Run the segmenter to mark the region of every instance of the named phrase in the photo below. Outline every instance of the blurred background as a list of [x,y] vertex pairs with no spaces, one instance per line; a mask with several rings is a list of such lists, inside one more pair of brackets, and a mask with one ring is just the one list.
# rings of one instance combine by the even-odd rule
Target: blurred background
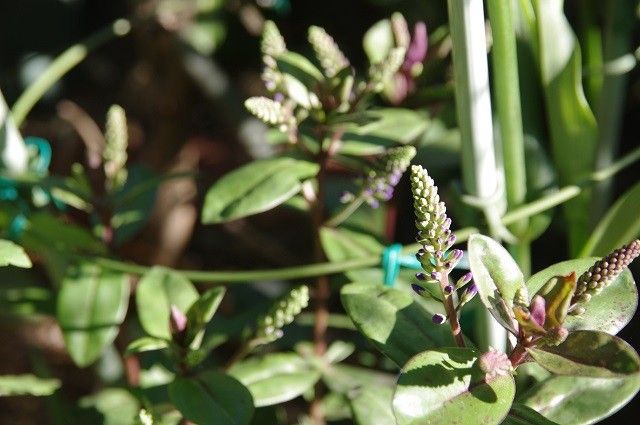
[[[22,135],[43,137],[50,142],[53,153],[50,174],[69,175],[73,163],[82,161],[104,126],[105,113],[113,103],[125,108],[129,125],[129,163],[135,165],[134,178],[175,171],[196,171],[197,179],[180,179],[164,184],[148,202],[147,220],[120,243],[119,256],[140,263],[204,269],[234,269],[281,266],[308,263],[312,253],[304,251],[310,244],[305,218],[284,208],[225,225],[200,226],[199,213],[206,188],[223,174],[253,158],[266,157],[272,151],[266,127],[243,109],[246,97],[266,94],[260,75],[262,66],[258,41],[265,19],[275,20],[291,50],[310,54],[306,28],[318,24],[332,34],[355,68],[366,69],[361,37],[372,24],[396,11],[402,12],[410,24],[424,19],[431,38],[447,21],[445,0],[325,0],[321,2],[302,0],[19,0],[1,0],[0,5],[0,87],[9,106],[60,52],[124,16],[133,23],[130,34],[110,40],[95,50],[46,94],[21,127]],[[429,51],[424,73],[417,82],[417,90],[402,102],[405,107],[428,110],[439,121],[440,131],[421,140],[417,162],[426,165],[443,187],[454,186],[460,174],[449,52],[446,43],[438,43],[438,49]],[[0,322],[0,374],[20,373],[25,367],[25,350],[35,345],[51,355],[64,375],[73,397],[90,391],[91,377],[73,367],[61,352],[63,347],[52,323],[12,327]],[[384,238],[406,243],[413,242],[413,222],[408,184],[403,180],[390,207],[375,212],[376,220],[392,219]],[[628,74],[620,139],[620,153],[637,146],[640,139],[640,72],[636,66]],[[533,245],[533,272],[568,257],[562,220],[557,212],[550,227]],[[32,416],[46,408],[46,400],[20,397],[0,400],[0,424],[44,423]],[[564,8],[577,35],[586,35],[583,10],[593,11],[592,21],[599,22],[600,1],[567,0]],[[613,200],[639,180],[640,168],[636,164],[616,176],[610,194]],[[638,397],[605,423],[627,423],[630,413],[640,413]],[[640,350],[638,314],[620,335]],[[337,170],[332,178],[336,205],[346,177]],[[631,45],[640,44],[640,26],[636,15]],[[71,214],[70,220],[89,225],[84,216]],[[640,272],[637,262],[632,269],[638,281]]]

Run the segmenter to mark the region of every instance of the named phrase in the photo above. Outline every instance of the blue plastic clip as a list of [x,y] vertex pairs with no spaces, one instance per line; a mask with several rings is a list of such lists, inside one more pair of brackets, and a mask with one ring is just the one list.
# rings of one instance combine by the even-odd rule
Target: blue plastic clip
[[394,285],[399,273],[401,267],[404,267],[417,270],[422,268],[420,263],[413,255],[401,255],[402,248],[401,244],[396,243],[385,248],[382,256],[383,282],[385,286],[390,287]]

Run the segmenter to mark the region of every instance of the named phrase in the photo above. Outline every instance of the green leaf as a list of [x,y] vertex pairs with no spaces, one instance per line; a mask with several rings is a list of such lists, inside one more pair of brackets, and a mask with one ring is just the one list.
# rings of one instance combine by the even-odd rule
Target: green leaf
[[202,223],[207,224],[225,222],[269,210],[281,204],[299,192],[301,185],[300,181],[315,175],[319,169],[316,163],[286,157],[255,161],[239,168],[226,175],[216,182],[208,191],[206,195],[202,212]]
[[11,265],[24,268],[30,268],[32,264],[28,256],[20,246],[8,240],[0,239],[0,267]]
[[295,52],[287,51],[278,56],[276,60],[278,69],[285,74],[289,74],[304,84],[309,89],[313,91],[319,83],[320,84],[324,80],[324,76],[320,70],[311,62],[303,56]]
[[385,59],[391,49],[395,45],[393,33],[390,20],[384,19],[373,25],[365,34],[363,40],[363,48],[371,64],[379,63]]
[[0,375],[0,396],[10,396],[23,395],[44,396],[51,395],[61,386],[61,382],[57,379],[45,379],[29,374],[22,375]]
[[511,408],[508,415],[503,422],[502,425],[557,425],[557,423],[546,418],[539,413],[529,407],[520,404],[514,403]]
[[341,291],[342,304],[356,326],[380,351],[400,366],[406,363],[409,358],[425,350],[442,346],[454,345],[450,330],[446,327],[433,324],[432,315],[414,301],[410,294],[397,289],[385,287],[380,284],[364,283],[351,283],[343,287]]
[[351,397],[350,403],[354,420],[357,425],[387,425],[396,423],[393,411],[391,407],[393,396],[393,389],[385,387],[366,387],[358,391],[356,396]]
[[479,295],[483,303],[496,320],[515,334],[512,317],[513,300],[518,290],[524,288],[524,278],[517,264],[506,250],[499,243],[488,237],[478,234],[474,234],[469,238],[468,247],[470,266]]
[[87,408],[93,407],[103,416],[101,424],[105,425],[132,425],[136,424],[136,419],[140,410],[140,403],[135,396],[125,389],[117,388],[107,388],[93,395],[80,399],[79,403],[80,407]]
[[[114,229],[114,244],[119,246],[130,240],[140,232],[148,222],[155,204],[156,196],[158,187],[164,180],[160,178],[147,168],[139,166],[134,166],[128,169],[127,179],[124,185],[113,197],[116,201],[125,200],[127,202],[116,202],[116,206],[111,220],[111,224]],[[156,184],[148,185],[152,182]]]
[[557,346],[547,346],[528,348],[527,350],[537,363],[554,374],[592,377],[610,378],[640,373],[640,358],[633,348],[623,340],[615,336],[603,332],[593,331],[576,331],[570,333],[565,341]]
[[168,386],[169,398],[186,419],[201,425],[247,425],[250,421],[254,410],[252,396],[248,389],[231,376],[215,371],[207,371],[197,376],[188,378],[178,378]]
[[229,374],[233,376],[248,388],[252,395],[256,407],[268,406],[288,401],[299,396],[314,386],[320,377],[320,372],[315,370],[301,357],[297,354],[290,352],[286,353],[273,353],[260,357],[256,357],[237,363],[229,370]]
[[127,312],[129,293],[129,279],[126,274],[104,269],[89,263],[84,263],[68,273],[62,284],[57,303],[57,316],[69,354],[78,366],[83,367],[90,365],[101,355],[103,351],[116,337]]
[[370,155],[379,154],[398,144],[408,144],[419,138],[429,126],[430,120],[426,113],[400,108],[382,108],[368,111],[362,114],[361,120],[347,125],[341,139],[342,143],[338,153],[345,155]]
[[581,256],[605,256],[617,248],[636,238],[640,233],[640,201],[640,182],[638,182],[618,199],[608,211],[595,228],[581,252]]
[[[588,104],[583,91],[580,47],[563,11],[564,0],[533,0],[536,18],[538,41],[538,57],[546,104],[553,156],[561,185],[573,184],[583,178],[594,169],[598,130],[595,118]],[[565,215],[567,220],[571,251],[575,254],[583,245],[588,235],[589,223],[589,195],[585,191],[580,197],[565,203]]]
[[[617,334],[632,319],[638,303],[638,292],[631,272],[626,268],[621,274],[608,285],[598,294],[592,297],[588,303],[584,305],[586,310],[583,314],[578,316],[568,315],[564,325],[569,331],[580,330],[590,330],[601,331],[612,334]],[[536,293],[552,276],[563,276],[574,272],[579,276],[595,263],[598,258],[581,258],[557,263],[533,275],[527,282],[528,291],[532,294]]]
[[187,320],[185,343],[189,345],[192,349],[199,349],[204,335],[206,325],[210,322],[218,308],[226,291],[224,287],[215,287],[204,293],[200,297],[189,309],[186,314]]
[[168,347],[168,343],[166,340],[162,339],[145,336],[137,339],[133,341],[127,346],[126,350],[126,354],[130,354],[157,350],[162,349]]
[[343,394],[350,394],[362,388],[392,388],[395,384],[395,377],[390,374],[366,368],[341,363],[339,364],[333,364],[323,368],[322,373],[322,377],[323,381],[331,391]]
[[553,376],[535,386],[531,390],[519,397],[518,402],[530,407],[543,415],[548,419],[564,425],[579,425],[595,423],[612,414],[630,401],[640,388],[640,376],[635,375],[627,378],[592,378],[568,376]]
[[[381,255],[384,247],[375,237],[369,234],[342,227],[336,228],[322,227],[320,230],[320,239],[325,253],[330,261],[337,262],[365,257],[377,255]],[[378,267],[346,271],[345,276],[352,281],[369,282],[382,282],[382,270]]]
[[154,337],[167,340],[171,339],[170,320],[170,309],[173,304],[184,314],[198,298],[198,292],[190,281],[179,273],[159,266],[155,266],[142,276],[136,289],[136,302],[139,320],[146,333]]
[[515,384],[512,375],[500,376],[488,382],[484,380],[485,374],[477,365],[478,352],[467,348],[445,348],[437,350],[426,351],[415,356],[403,367],[393,399],[393,408],[398,425],[447,424],[500,424],[509,411],[515,394]]

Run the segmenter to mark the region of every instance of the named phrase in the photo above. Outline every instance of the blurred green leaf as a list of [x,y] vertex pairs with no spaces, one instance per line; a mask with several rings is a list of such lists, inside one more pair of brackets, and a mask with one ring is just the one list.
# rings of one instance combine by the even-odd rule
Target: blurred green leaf
[[549,420],[531,408],[520,404],[514,403],[511,407],[511,409],[502,424],[505,425],[558,425],[554,422]]
[[[145,167],[133,166],[128,169],[127,179],[124,185],[115,195],[115,199],[130,199],[130,201],[125,203],[117,203],[111,219],[111,224],[114,229],[113,243],[118,246],[128,241],[138,234],[144,228],[150,217],[155,204],[157,189],[162,180],[157,179],[157,175]],[[142,191],[140,189],[144,185],[148,185],[153,178],[158,183],[149,187]]]
[[393,392],[393,388],[383,387],[366,387],[358,391],[356,396],[351,397],[350,402],[354,420],[357,425],[382,425],[395,424],[396,422],[392,408]]
[[620,197],[608,211],[598,224],[583,248],[581,252],[581,256],[590,256],[594,255],[605,256],[617,248],[631,241],[640,235],[640,203],[640,182],[638,182]]
[[[541,198],[557,190],[557,176],[555,170],[544,149],[538,140],[532,137],[525,137],[525,162],[526,170],[527,200],[533,201]],[[544,212],[535,215],[529,218],[529,224],[526,233],[523,237],[528,240],[534,240],[544,233],[549,226],[553,215],[553,208]]]
[[0,239],[0,267],[11,265],[24,268],[29,268],[33,265],[22,247],[8,240]]
[[390,374],[374,370],[342,363],[338,363],[323,368],[322,373],[322,377],[323,381],[331,391],[338,393],[349,395],[361,388],[392,388],[395,383],[395,376]]
[[563,343],[557,346],[545,346],[528,348],[527,350],[537,363],[555,374],[566,375],[609,378],[635,374],[640,373],[640,358],[633,348],[623,340],[615,336],[603,332],[582,330],[571,332]]
[[[572,184],[584,178],[593,170],[598,134],[598,130],[595,118],[588,104],[583,91],[580,47],[563,11],[564,0],[533,0],[536,19],[538,40],[538,57],[546,103],[553,156],[561,185]],[[588,236],[589,222],[589,195],[585,191],[581,196],[565,204],[565,213],[567,221],[571,252],[575,254],[582,247]]]
[[82,398],[79,402],[80,407],[87,408],[93,407],[103,416],[101,424],[105,425],[137,425],[136,419],[140,410],[140,404],[136,397],[127,390],[119,388],[106,388],[96,394]]
[[450,330],[446,327],[437,325],[432,322],[432,315],[415,302],[408,293],[378,284],[368,282],[366,283],[352,283],[344,286],[341,291],[342,304],[358,329],[384,354],[400,366],[404,364],[413,356],[427,349],[443,346],[454,345]]
[[430,120],[426,113],[400,108],[382,108],[364,112],[359,122],[347,125],[341,139],[342,144],[338,152],[345,155],[370,155],[382,153],[389,148],[401,144],[408,144],[418,139],[429,126]]
[[130,354],[157,350],[162,349],[168,347],[168,343],[166,340],[162,339],[145,336],[137,339],[133,341],[127,346],[126,350],[126,354]]
[[301,185],[301,181],[315,175],[318,170],[317,164],[287,157],[281,157],[272,159],[255,161],[239,168],[226,175],[216,182],[208,191],[206,195],[202,212],[202,223],[207,224],[225,222],[269,210],[281,204],[299,192]]
[[0,396],[13,396],[22,395],[45,396],[53,394],[61,385],[61,382],[57,379],[45,379],[29,374],[22,375],[0,375]]
[[190,281],[179,273],[159,266],[155,266],[142,276],[136,289],[135,297],[139,320],[145,332],[154,337],[167,340],[171,339],[170,319],[171,305],[175,306],[184,314],[198,298],[198,292]]
[[228,372],[248,388],[253,397],[255,406],[259,407],[277,404],[287,401],[299,396],[314,386],[320,377],[320,372],[312,368],[306,360],[294,353],[287,352],[285,353],[274,353],[259,357],[255,357],[235,364]]
[[513,301],[516,294],[520,289],[525,288],[522,272],[507,250],[494,240],[484,235],[474,234],[469,238],[468,247],[470,265],[480,298],[485,306],[498,322],[515,334],[517,333],[513,325],[512,314]]
[[[632,274],[626,268],[618,277],[611,282],[598,294],[593,296],[589,302],[583,306],[587,310],[582,314],[577,316],[571,315],[567,316],[564,326],[569,330],[593,330],[616,334],[633,318],[638,302],[638,293]],[[534,294],[550,279],[555,276],[564,276],[574,272],[579,276],[586,271],[599,259],[596,258],[583,258],[579,259],[564,261],[551,266],[533,275],[526,283],[530,294]]]
[[125,317],[127,311],[129,295],[129,279],[127,275],[122,273],[104,269],[89,263],[84,263],[76,268],[70,269],[62,284],[57,303],[57,316],[69,354],[75,363],[81,367],[86,367],[98,359],[107,345],[113,342]]
[[168,390],[170,399],[186,419],[201,425],[247,425],[250,421],[254,410],[252,396],[248,389],[231,376],[215,371],[207,371],[196,376],[187,378],[178,378],[169,385]]
[[210,322],[218,308],[224,296],[226,289],[223,287],[215,287],[202,294],[192,305],[188,310],[186,314],[187,320],[187,326],[186,330],[185,343],[189,345],[191,349],[199,349],[202,343],[206,325]]
[[444,348],[438,350],[426,351],[414,357],[403,367],[393,399],[393,408],[398,425],[443,424],[500,424],[509,411],[515,394],[515,384],[512,375],[499,376],[489,381],[485,381],[485,373],[481,371],[477,363],[478,352],[467,348]]
[[553,376],[536,385],[529,391],[518,397],[518,402],[531,408],[543,415],[548,419],[564,425],[579,425],[595,423],[612,414],[630,401],[640,388],[640,376],[636,375],[626,378],[592,378],[569,376]]

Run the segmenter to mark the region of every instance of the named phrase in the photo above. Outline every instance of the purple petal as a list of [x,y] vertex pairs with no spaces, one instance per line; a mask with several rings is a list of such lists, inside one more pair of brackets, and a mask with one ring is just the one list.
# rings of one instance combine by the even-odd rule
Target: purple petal
[[533,299],[530,306],[530,311],[532,319],[540,326],[544,326],[545,321],[546,317],[546,303],[544,298],[540,295],[536,295]]

